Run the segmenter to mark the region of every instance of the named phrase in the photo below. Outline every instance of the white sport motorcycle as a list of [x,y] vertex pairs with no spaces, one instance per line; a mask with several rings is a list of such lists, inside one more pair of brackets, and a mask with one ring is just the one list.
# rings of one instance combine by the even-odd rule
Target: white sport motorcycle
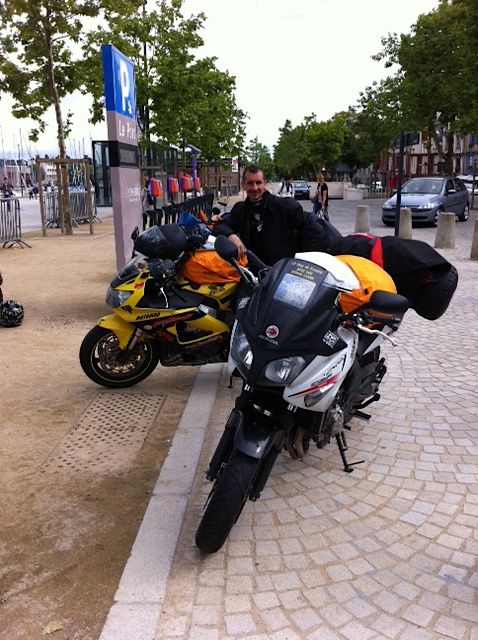
[[391,292],[375,291],[368,302],[346,314],[340,307],[340,294],[360,289],[360,282],[352,269],[336,257],[318,252],[298,254],[293,259],[284,259],[259,273],[259,281],[235,262],[236,248],[227,238],[217,237],[215,250],[240,271],[246,295],[238,300],[228,365],[230,374],[242,376],[243,388],[227,421],[225,429],[209,464],[207,478],[214,482],[196,536],[196,544],[204,552],[215,552],[224,544],[247,499],[258,500],[279,453],[285,447],[293,458],[303,457],[312,441],[321,449],[335,437],[346,472],[354,470],[346,457],[347,446],[344,431],[352,417],[370,418],[362,409],[379,398],[378,387],[386,371],[384,360],[380,355],[380,346],[385,340],[394,341],[389,335],[397,330],[408,307],[408,298]]

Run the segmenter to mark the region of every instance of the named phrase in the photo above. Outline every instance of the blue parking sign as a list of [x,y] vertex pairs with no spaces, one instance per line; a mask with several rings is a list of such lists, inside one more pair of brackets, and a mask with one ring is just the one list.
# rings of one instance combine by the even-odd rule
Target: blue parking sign
[[112,45],[102,45],[103,76],[105,88],[106,111],[114,111],[127,118],[136,119],[135,81],[134,72],[134,64],[122,53],[117,48]]

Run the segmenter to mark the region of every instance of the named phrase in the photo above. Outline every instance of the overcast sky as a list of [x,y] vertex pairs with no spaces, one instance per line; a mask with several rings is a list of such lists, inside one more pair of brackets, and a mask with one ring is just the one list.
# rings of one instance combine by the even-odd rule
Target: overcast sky
[[[390,73],[381,63],[372,61],[371,56],[381,50],[381,39],[390,32],[407,33],[420,14],[437,8],[439,0],[246,0],[185,0],[185,15],[202,11],[208,16],[202,34],[205,44],[200,53],[217,57],[217,66],[235,76],[237,104],[249,115],[247,126],[248,140],[256,136],[270,148],[277,141],[279,129],[288,118],[296,125],[313,112],[319,120],[327,120],[337,112],[355,104],[361,91],[375,80],[380,80]],[[12,118],[10,114],[11,102],[3,93],[0,102],[0,143],[6,155],[14,150],[17,157],[20,146],[25,156],[57,150],[53,111],[49,116],[50,127],[36,144],[28,143],[28,133],[33,123]],[[71,156],[91,152],[91,139],[106,139],[106,125],[88,125],[88,98],[76,95],[64,104],[75,111],[73,132],[66,150]]]

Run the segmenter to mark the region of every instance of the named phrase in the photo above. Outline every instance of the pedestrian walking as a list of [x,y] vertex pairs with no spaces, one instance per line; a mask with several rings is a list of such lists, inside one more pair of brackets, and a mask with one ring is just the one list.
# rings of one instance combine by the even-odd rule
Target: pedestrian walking
[[282,182],[282,184],[278,193],[280,197],[294,197],[294,187],[290,176],[286,176]]
[[328,208],[328,187],[325,181],[323,173],[319,172],[317,175],[317,190],[313,200],[313,211],[315,215],[328,221],[329,221]]

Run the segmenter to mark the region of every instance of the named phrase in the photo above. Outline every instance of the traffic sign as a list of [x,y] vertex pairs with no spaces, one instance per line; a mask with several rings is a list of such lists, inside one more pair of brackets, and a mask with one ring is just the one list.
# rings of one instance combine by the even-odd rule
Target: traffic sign
[[122,116],[136,120],[136,107],[135,88],[134,65],[125,55],[112,45],[102,45],[103,76],[105,88],[106,111],[114,111]]

